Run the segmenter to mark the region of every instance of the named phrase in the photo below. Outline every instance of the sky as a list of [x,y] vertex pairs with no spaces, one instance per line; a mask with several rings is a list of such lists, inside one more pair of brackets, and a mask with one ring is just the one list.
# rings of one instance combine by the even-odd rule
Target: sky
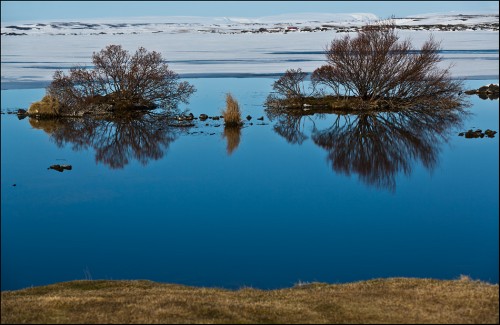
[[381,18],[387,18],[393,15],[397,17],[428,13],[467,12],[498,13],[498,1],[197,1],[38,1],[1,1],[1,23],[17,21],[30,21],[84,19],[114,17],[167,16],[202,16],[225,17],[258,17],[294,13],[372,13]]

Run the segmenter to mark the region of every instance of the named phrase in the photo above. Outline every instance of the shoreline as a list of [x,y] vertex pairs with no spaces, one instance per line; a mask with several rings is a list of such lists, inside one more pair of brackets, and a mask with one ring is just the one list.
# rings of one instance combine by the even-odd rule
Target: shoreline
[[[242,73],[191,73],[179,74],[180,79],[199,79],[208,78],[212,79],[235,78],[266,78],[277,79],[285,73]],[[51,80],[45,80],[43,81],[8,81],[0,83],[1,90],[9,90],[32,89],[45,89],[51,82]],[[452,76],[452,80],[496,80],[500,78],[500,74],[492,75],[480,75],[458,76]],[[310,77],[310,72],[307,73]]]
[[12,291],[2,291],[2,323],[195,323],[345,323],[349,322],[360,323],[498,323],[498,285],[473,280],[464,276],[456,280],[444,280],[413,278],[387,278],[339,284],[313,283],[300,283],[290,288],[263,290],[245,287],[236,290],[178,285],[141,280],[79,280]]

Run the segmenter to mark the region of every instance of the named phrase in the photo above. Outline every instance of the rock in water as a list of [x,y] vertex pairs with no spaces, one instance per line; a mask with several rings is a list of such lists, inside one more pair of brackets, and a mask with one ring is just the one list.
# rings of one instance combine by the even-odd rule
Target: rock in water
[[52,165],[47,169],[53,169],[58,171],[59,172],[63,172],[65,170],[72,170],[72,166],[70,165],[60,165],[56,164],[58,165]]

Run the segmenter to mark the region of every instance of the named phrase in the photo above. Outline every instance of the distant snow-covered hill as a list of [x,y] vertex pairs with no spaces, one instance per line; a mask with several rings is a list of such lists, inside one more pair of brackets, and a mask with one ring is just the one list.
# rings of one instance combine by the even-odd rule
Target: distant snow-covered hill
[[[376,15],[368,13],[336,14],[322,13],[302,13],[271,16],[256,18],[222,17],[204,17],[182,16],[119,18],[73,21],[27,22],[12,24],[2,24],[1,34],[7,36],[42,35],[40,34],[57,35],[93,35],[116,34],[165,33],[185,33],[189,32],[204,33],[247,33],[298,32],[319,32],[333,30],[342,32],[347,31],[354,31],[348,28],[359,27],[380,20]],[[395,17],[393,21],[399,27],[407,29],[462,30],[498,30],[499,14],[484,14],[480,15],[462,14],[429,14],[402,18]]]

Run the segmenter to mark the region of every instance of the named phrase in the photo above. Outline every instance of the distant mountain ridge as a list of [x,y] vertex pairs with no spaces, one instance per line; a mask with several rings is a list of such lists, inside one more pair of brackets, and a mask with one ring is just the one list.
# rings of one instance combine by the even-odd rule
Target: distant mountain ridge
[[[358,27],[381,20],[376,15],[369,13],[336,14],[330,13],[301,13],[299,14],[286,14],[254,18],[234,17],[206,17],[184,16],[115,18],[74,21],[39,22],[16,24],[6,24],[2,23],[1,34],[8,36],[38,35],[42,34],[55,35],[72,35],[162,33],[176,33],[199,32],[222,33],[288,32],[303,31],[309,32],[335,29],[340,32],[353,31],[347,28]],[[426,28],[436,26],[458,26],[459,30],[470,29],[494,30],[498,31],[499,14],[425,14],[411,16],[402,18],[394,17],[393,21],[399,27]]]

